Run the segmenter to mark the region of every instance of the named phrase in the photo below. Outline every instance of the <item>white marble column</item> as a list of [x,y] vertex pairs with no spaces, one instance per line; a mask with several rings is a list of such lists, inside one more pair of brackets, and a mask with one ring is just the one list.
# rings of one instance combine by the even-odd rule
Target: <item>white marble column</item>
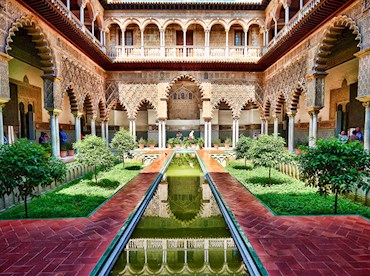
[[273,116],[274,120],[274,136],[277,137],[278,135],[278,127],[279,119],[277,115],[275,115]]
[[3,109],[5,106],[4,104],[0,104],[0,146],[4,144],[4,132],[3,115]]
[[165,31],[164,29],[160,29],[160,56],[163,57],[165,56]]
[[109,146],[109,127],[108,122],[109,121],[105,122],[105,135],[106,145]]
[[70,0],[67,0],[66,2],[66,6],[69,11],[70,9]]
[[209,147],[212,148],[212,142],[213,144],[212,137],[212,124],[210,120],[209,125],[209,133],[208,131],[209,137]]
[[264,135],[264,129],[265,131],[264,123],[264,119],[261,119],[261,135]]
[[286,26],[289,22],[289,7],[287,4],[287,7],[285,9],[285,24]]
[[236,137],[235,144],[237,144],[239,139],[239,121],[237,118],[236,123]]
[[313,122],[313,114],[312,112],[308,112],[309,114],[309,134],[308,141],[309,147],[312,147],[313,146],[312,142],[313,136],[312,130]]
[[209,47],[209,36],[210,32],[209,30],[205,30],[205,57],[209,57],[210,50]]
[[77,114],[74,114],[75,118],[75,138],[76,142],[80,141],[81,139],[81,127],[80,122],[81,124],[80,118],[81,120],[81,116],[78,112]]
[[309,126],[309,146],[311,147],[315,147],[318,135],[318,114],[320,110],[320,108],[314,108],[310,110],[309,109],[310,118],[310,122],[309,120],[310,125]]
[[300,0],[300,9],[302,9],[303,8],[304,0]]
[[204,121],[204,147],[206,148],[208,144],[208,128],[207,123],[208,122]]
[[133,138],[135,142],[136,140],[136,120],[134,120],[133,123]]
[[228,57],[229,55],[229,44],[228,46],[229,42],[229,29],[227,29],[225,30],[226,34],[226,43],[225,52],[225,56]]
[[268,131],[269,121],[268,119],[265,119],[264,124],[265,129],[264,132],[265,135],[268,135]]
[[236,121],[237,120],[233,119],[232,134],[232,147],[235,147],[236,145]]
[[80,9],[80,21],[83,25],[84,23],[84,6],[81,6]]
[[91,120],[91,124],[90,122],[91,128],[91,135],[96,136],[96,121],[95,117],[92,117]]
[[55,129],[56,145],[56,154],[55,156],[59,158],[60,158],[60,143],[59,126],[59,113],[61,112],[54,111],[55,121]]
[[278,25],[276,20],[274,19],[275,24],[274,29],[274,34],[275,34],[274,36],[275,38],[278,32]]
[[187,30],[185,28],[183,31],[183,57],[186,57],[186,34]]
[[145,54],[144,49],[144,30],[141,30],[141,55],[143,58]]
[[295,132],[294,134],[295,128],[295,117],[296,113],[292,112],[288,113],[289,122],[287,123],[289,124],[288,129],[288,149],[290,152],[294,152],[294,142]]
[[365,120],[364,125],[364,147],[366,150],[370,150],[370,102],[367,102],[363,104],[365,108]]
[[103,121],[101,121],[101,138],[104,139],[105,139],[105,122]]
[[163,119],[162,124],[162,147],[165,148],[166,148],[166,123]]
[[55,116],[54,111],[49,111],[50,119],[50,129],[51,139],[52,153],[55,157],[59,156],[59,153],[57,153],[61,150],[58,148],[57,147],[57,134],[59,137],[59,130],[56,129],[55,118]]
[[158,123],[158,147],[161,148],[162,148],[162,132],[163,134],[162,129],[162,121],[159,120]]

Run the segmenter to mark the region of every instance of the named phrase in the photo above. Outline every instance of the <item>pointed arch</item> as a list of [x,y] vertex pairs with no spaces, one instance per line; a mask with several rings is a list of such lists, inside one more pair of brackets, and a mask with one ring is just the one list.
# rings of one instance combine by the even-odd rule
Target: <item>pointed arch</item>
[[351,18],[346,16],[347,15],[343,15],[334,18],[331,22],[330,26],[328,27],[323,36],[320,43],[315,56],[313,72],[324,72],[326,68],[328,57],[331,53],[332,48],[334,47],[339,35],[344,31],[342,30],[346,28],[352,31],[352,34],[356,35],[355,39],[358,43],[357,47],[361,48],[361,34],[359,29],[355,21]]
[[271,101],[269,97],[268,98],[267,97],[263,107],[263,117],[268,118],[270,117],[271,113]]
[[277,97],[275,101],[274,107],[275,105],[274,113],[277,114],[281,114],[284,104],[286,104],[286,97],[284,93],[280,92]]
[[66,90],[67,95],[69,99],[71,111],[73,114],[74,112],[77,113],[78,111],[78,102],[77,98],[73,85],[69,85]]
[[192,76],[188,74],[183,74],[174,78],[167,86],[165,90],[165,97],[168,98],[171,90],[174,84],[179,81],[188,80],[194,82],[197,86],[201,94],[202,98],[205,96],[205,93],[201,83]]
[[85,109],[86,111],[86,115],[89,116],[93,116],[93,100],[90,94],[88,92],[84,97],[82,103],[83,105],[81,110]]
[[52,49],[46,35],[42,30],[37,24],[36,20],[35,20],[30,16],[22,16],[12,23],[12,25],[9,30],[8,35],[6,39],[5,52],[7,53],[12,50],[11,43],[13,42],[12,37],[16,35],[16,33],[19,29],[23,28],[27,30],[28,35],[32,37],[32,42],[36,43],[36,48],[40,57],[42,66],[42,70],[43,70],[45,74],[49,74],[56,75],[56,64]]
[[298,103],[299,105],[300,96],[306,93],[305,87],[303,84],[299,83],[298,83],[290,97],[290,98],[288,101],[289,104],[288,109],[289,111],[293,111],[295,112],[297,111]]
[[153,108],[156,112],[158,117],[158,112],[156,107],[151,100],[146,98],[142,98],[138,103],[135,108],[135,111],[133,113],[136,119],[137,115],[137,114],[141,106],[146,103],[151,104],[149,105],[153,106]]
[[240,117],[235,114],[237,114],[236,110],[233,109],[232,104],[224,97],[219,98],[216,102],[215,101],[211,108],[211,114],[213,118],[214,112],[215,110],[218,105],[223,102],[224,103],[229,107],[232,112],[232,116],[235,117],[235,116]]

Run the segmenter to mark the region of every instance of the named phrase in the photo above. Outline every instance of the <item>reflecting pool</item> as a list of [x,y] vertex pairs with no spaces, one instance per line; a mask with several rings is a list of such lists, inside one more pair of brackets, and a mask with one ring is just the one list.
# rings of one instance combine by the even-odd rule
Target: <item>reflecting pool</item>
[[112,270],[110,275],[168,275],[172,274],[221,275],[248,275],[245,266],[218,207],[217,203],[199,165],[195,154],[176,154],[172,160],[158,188],[140,220],[124,250],[121,254]]

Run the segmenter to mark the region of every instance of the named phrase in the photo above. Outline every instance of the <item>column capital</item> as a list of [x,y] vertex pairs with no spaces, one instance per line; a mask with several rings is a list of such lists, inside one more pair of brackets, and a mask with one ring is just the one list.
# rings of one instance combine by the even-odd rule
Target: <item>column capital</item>
[[0,60],[5,61],[9,61],[13,59],[13,57],[7,54],[0,52]]
[[277,119],[279,118],[277,117],[281,114],[275,113],[273,115],[272,113],[272,118]]
[[365,108],[370,108],[370,102],[364,102],[362,103]]
[[203,120],[206,122],[211,122],[212,118],[213,117],[203,117]]
[[289,111],[291,112],[287,112],[288,117],[290,118],[291,117],[295,117],[296,116],[296,112],[294,111]]
[[323,107],[319,106],[311,106],[313,107],[308,107],[307,110],[310,115],[313,114],[318,114]]
[[9,99],[11,98],[0,98],[0,105],[4,105],[11,100]]
[[76,112],[72,112],[73,116],[76,117],[81,118],[83,116],[83,112],[78,112],[80,111]]
[[353,55],[358,58],[362,58],[370,54],[370,47],[368,48],[367,48],[358,52]]
[[315,71],[313,72],[312,72],[308,75],[306,75],[306,79],[309,80],[320,78],[324,78],[329,74],[325,72]]
[[158,122],[163,121],[165,122],[167,119],[167,117],[158,117],[157,121],[158,119]]
[[361,102],[363,103],[367,103],[370,102],[370,95],[366,96],[360,97],[358,97],[356,99]]
[[233,116],[233,120],[237,121],[241,118],[239,116]]
[[47,79],[61,81],[61,78],[54,74],[44,74],[40,76],[42,77],[40,78]]
[[48,110],[48,112],[52,115],[56,115],[57,116],[63,111],[61,109],[51,108],[50,108],[46,110]]

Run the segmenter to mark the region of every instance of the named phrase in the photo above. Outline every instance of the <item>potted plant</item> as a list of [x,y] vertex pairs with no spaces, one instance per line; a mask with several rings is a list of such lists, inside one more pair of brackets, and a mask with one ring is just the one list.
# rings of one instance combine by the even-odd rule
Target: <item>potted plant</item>
[[170,149],[174,147],[174,142],[175,138],[169,138],[167,141],[168,148],[170,148]]
[[147,145],[148,144],[150,148],[150,149],[154,149],[154,148],[156,144],[156,140],[152,139],[148,139]]
[[204,146],[205,142],[203,138],[199,138],[197,141],[197,144],[200,149],[202,149]]
[[218,149],[221,143],[221,140],[218,138],[214,140],[213,143],[215,149]]
[[232,142],[230,138],[228,137],[227,137],[224,142],[224,145],[227,150],[230,146]]
[[198,139],[194,138],[190,140],[189,141],[189,145],[190,145],[192,149],[196,149],[197,145],[197,140]]
[[182,145],[183,149],[187,149],[189,145],[189,141],[187,137],[186,136],[183,140]]
[[68,142],[64,145],[66,145],[66,149],[68,154],[68,156],[74,156],[74,152],[73,145],[71,142]]
[[176,139],[175,137],[173,142],[177,150],[178,149],[179,149],[181,144],[181,140],[180,139],[176,137]]
[[144,149],[145,143],[146,145],[146,140],[145,139],[141,137],[138,141],[139,147],[140,149]]
[[62,157],[62,158],[67,156],[67,147],[66,143],[61,143],[60,146],[60,157]]

